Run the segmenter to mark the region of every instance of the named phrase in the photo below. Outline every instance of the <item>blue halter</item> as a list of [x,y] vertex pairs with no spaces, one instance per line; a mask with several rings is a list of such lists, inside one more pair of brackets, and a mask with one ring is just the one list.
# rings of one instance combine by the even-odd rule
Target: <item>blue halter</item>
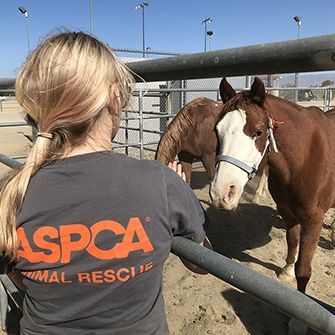
[[235,158],[231,156],[225,155],[217,155],[215,161],[216,165],[220,162],[222,161],[227,162],[231,164],[236,166],[244,171],[248,174],[248,178],[249,180],[253,178],[256,174],[257,170],[257,166],[255,165],[252,167]]

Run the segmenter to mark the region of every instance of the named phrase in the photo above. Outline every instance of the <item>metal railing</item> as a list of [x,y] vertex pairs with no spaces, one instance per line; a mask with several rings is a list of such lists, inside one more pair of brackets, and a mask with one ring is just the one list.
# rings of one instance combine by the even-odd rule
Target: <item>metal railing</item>
[[335,34],[271,43],[269,43],[205,52],[138,62],[127,63],[127,66],[139,76],[136,80],[140,81],[142,77],[147,81],[177,80],[224,77],[247,75],[272,74],[304,72],[323,71],[335,70]]
[[[113,147],[118,150],[122,149],[124,153],[129,154],[129,148],[133,148],[139,150],[138,157],[142,159],[146,157],[145,152],[154,152],[165,127],[175,116],[180,110],[173,108],[171,101],[177,94],[180,100],[188,102],[192,99],[194,95],[205,96],[209,94],[213,97],[214,95],[216,101],[221,101],[218,89],[173,89],[162,89],[134,90],[134,99],[138,100],[135,104],[138,108],[130,108],[126,110],[121,118],[120,132],[124,132],[124,136],[117,135],[113,142]],[[334,88],[310,87],[273,87],[265,89],[268,93],[283,97],[289,98],[293,101],[295,96],[294,92],[314,91],[317,100],[305,101],[297,101],[303,105],[316,105],[325,111],[335,106],[335,100],[333,100],[333,92]],[[23,121],[14,121],[0,122],[0,128],[5,127],[16,127],[27,126],[27,122]],[[27,154],[15,155],[15,158],[25,158]],[[131,142],[131,138],[137,139]],[[237,91],[244,89],[240,87]],[[188,98],[188,94],[192,95]],[[149,103],[153,101],[157,103]],[[149,130],[146,126],[149,126]]]

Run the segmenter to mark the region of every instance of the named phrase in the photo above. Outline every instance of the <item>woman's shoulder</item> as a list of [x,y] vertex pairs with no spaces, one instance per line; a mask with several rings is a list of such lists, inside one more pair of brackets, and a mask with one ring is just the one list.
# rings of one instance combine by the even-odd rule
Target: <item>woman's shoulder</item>
[[136,174],[140,173],[142,174],[154,174],[152,173],[160,174],[164,174],[169,173],[171,169],[170,169],[165,165],[161,162],[157,160],[144,159],[140,159],[123,154],[112,152],[109,156],[110,163],[115,166],[115,164],[121,169],[127,170],[129,173],[129,170]]
[[184,184],[184,182],[176,173],[176,172],[171,169],[158,160],[140,159],[135,158],[131,157],[121,154],[116,154],[118,155],[113,157],[122,164],[122,169],[123,169],[129,173],[137,176],[140,175],[143,177],[148,176],[152,178],[156,176],[162,179],[167,183],[171,183]]
[[158,160],[142,159],[141,159],[123,154],[119,153],[111,152],[110,155],[110,159],[113,160],[121,161],[125,164],[130,165],[136,165],[140,167],[143,167],[160,169],[165,167],[166,166],[159,161]]

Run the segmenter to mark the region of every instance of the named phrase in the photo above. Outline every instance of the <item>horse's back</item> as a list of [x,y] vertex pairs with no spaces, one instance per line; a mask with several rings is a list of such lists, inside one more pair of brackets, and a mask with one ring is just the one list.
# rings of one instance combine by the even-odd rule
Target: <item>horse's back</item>
[[222,104],[211,99],[204,97],[200,97],[191,101],[183,107],[179,113],[177,115],[180,113],[187,113],[194,118],[194,122],[197,122],[201,120],[199,119],[205,118],[209,118],[218,116],[222,109]]

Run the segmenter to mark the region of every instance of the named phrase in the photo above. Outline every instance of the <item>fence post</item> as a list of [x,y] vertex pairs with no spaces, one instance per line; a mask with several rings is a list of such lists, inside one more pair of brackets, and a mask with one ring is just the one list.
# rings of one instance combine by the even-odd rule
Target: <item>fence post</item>
[[140,159],[143,159],[144,157],[144,148],[143,129],[143,93],[142,88],[139,93],[139,115],[140,119],[139,120],[139,133],[140,151]]
[[245,77],[245,87],[246,89],[250,89],[250,77],[251,76],[247,75]]
[[126,110],[125,113],[126,120],[125,121],[125,141],[126,145],[125,150],[126,155],[130,154],[129,153],[129,129],[128,131],[129,125],[128,114],[128,110]]
[[331,95],[330,97],[331,93],[331,89],[329,87],[327,90],[327,109],[330,109],[331,103]]
[[329,109],[332,108],[333,93],[333,89],[331,88],[329,88]]
[[[169,114],[167,113],[168,107],[168,93],[166,92],[160,94],[160,114]],[[160,118],[160,131],[162,132],[166,129],[167,125],[167,119],[165,118]],[[167,89],[167,85],[159,85],[159,88],[162,89]]]

